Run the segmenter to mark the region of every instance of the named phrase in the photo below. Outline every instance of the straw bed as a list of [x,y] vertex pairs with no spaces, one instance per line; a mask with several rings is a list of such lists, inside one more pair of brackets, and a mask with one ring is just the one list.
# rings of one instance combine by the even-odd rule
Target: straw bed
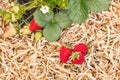
[[[34,42],[34,32],[30,35],[21,36],[17,35],[15,37],[3,38],[2,35],[4,28],[6,27],[0,18],[0,24],[2,25],[0,28],[0,36],[1,34],[0,41],[0,80],[120,80],[120,1],[118,0],[111,0],[111,5],[108,10],[101,13],[96,13],[98,14],[92,13],[89,16],[89,17],[86,22],[80,25],[76,24],[73,24],[62,32],[61,37],[57,42],[48,42],[43,38],[37,42]],[[88,44],[89,44],[89,53],[86,57],[86,62],[81,65],[76,65],[69,62],[65,64],[60,63],[59,58],[59,50],[62,45],[69,44],[74,45],[82,42]],[[0,6],[4,3],[8,3],[6,2],[0,2]]]

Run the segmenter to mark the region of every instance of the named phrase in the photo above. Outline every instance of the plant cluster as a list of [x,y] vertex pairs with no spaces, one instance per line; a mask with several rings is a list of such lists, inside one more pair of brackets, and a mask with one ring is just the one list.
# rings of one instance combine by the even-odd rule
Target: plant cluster
[[[110,2],[109,0],[76,0],[33,0],[21,5],[17,3],[17,4],[9,9],[10,10],[4,11],[0,10],[0,16],[4,18],[2,19],[8,21],[12,22],[16,22],[21,19],[26,12],[27,11],[32,9],[36,9],[35,10],[32,15],[33,15],[33,19],[32,19],[30,24],[27,23],[27,26],[29,26],[29,28],[24,28],[22,29],[22,33],[24,33],[24,29],[29,29],[31,31],[41,30],[41,33],[39,34],[43,34],[43,35],[47,40],[51,42],[54,41],[58,40],[62,31],[63,30],[71,25],[71,23],[76,23],[80,24],[84,22],[85,22],[86,18],[87,19],[90,12],[101,12],[107,9],[108,9]],[[26,20],[24,20],[19,26],[26,22]],[[28,17],[27,19],[29,19]]]
[[104,0],[106,1],[102,0],[43,0],[43,1],[48,4],[42,4],[42,9],[38,9],[34,12],[33,17],[35,21],[38,25],[43,27],[43,34],[45,38],[49,41],[55,41],[59,39],[60,35],[60,34],[62,31],[64,29],[68,27],[70,27],[68,26],[72,24],[70,23],[76,23],[80,24],[84,22],[88,17],[88,14],[91,12],[101,12],[107,9],[108,9],[110,2],[109,0]]
[[[30,34],[31,32],[35,32],[35,41],[38,41],[43,35],[45,38],[45,39],[51,42],[58,40],[62,31],[68,27],[73,23],[81,24],[82,23],[87,19],[90,12],[101,12],[109,8],[110,2],[109,0],[75,0],[33,0],[21,5],[19,4],[17,4],[11,7],[10,9],[6,11],[0,10],[0,17],[4,18],[2,19],[11,23],[6,27],[3,35],[4,37],[8,37],[16,35],[17,33],[22,34]],[[66,63],[69,61],[70,61],[75,64],[83,64],[81,63],[85,62],[85,56],[88,52],[88,48],[86,44],[80,43],[71,48],[65,47],[67,46],[62,46],[60,49],[60,60],[62,63]],[[35,9],[35,11],[27,19],[31,18],[32,17],[31,21],[19,29],[20,28],[16,28],[16,25],[13,25],[23,18],[26,11],[31,10],[31,9]],[[23,22],[18,25],[19,26],[23,25],[26,21],[25,19]]]
[[15,22],[20,19],[22,18],[24,11],[23,13],[23,9],[18,5],[20,4],[17,4],[13,6],[7,10],[4,10],[0,9],[0,17],[2,17],[4,21],[11,22]]

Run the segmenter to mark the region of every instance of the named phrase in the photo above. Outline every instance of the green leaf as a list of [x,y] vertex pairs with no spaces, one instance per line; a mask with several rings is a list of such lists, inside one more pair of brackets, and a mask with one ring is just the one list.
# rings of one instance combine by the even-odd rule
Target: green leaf
[[55,13],[51,12],[44,14],[39,10],[36,10],[33,15],[36,23],[40,26],[44,27],[45,25],[51,21],[51,19],[53,19],[54,14]]
[[43,34],[46,39],[51,42],[54,41],[58,40],[60,36],[61,30],[60,28],[57,24],[53,23],[49,23],[51,24],[47,24],[43,31]]
[[56,7],[56,5],[60,5],[58,4],[62,1],[60,0],[47,0],[47,5],[52,9]]
[[48,2],[48,6],[52,8],[54,8],[56,5],[56,1],[54,0],[49,0]]
[[59,25],[61,29],[67,28],[72,22],[67,14],[59,13],[54,16],[55,21],[57,24],[58,25]]
[[44,26],[43,33],[44,37],[49,41],[55,41],[59,39],[60,34],[62,30],[63,29],[69,26],[71,23],[72,22],[67,14],[60,13],[54,14],[52,13],[44,14],[40,11],[36,11],[34,14],[34,18],[37,24],[41,26]]
[[103,11],[107,9],[108,9],[108,8],[110,4],[110,0],[83,0],[87,6],[90,10],[90,11],[99,12]]
[[69,15],[73,22],[81,24],[83,22],[88,18],[88,9],[85,3],[84,4],[84,0],[69,0],[68,7],[67,8],[69,11]]

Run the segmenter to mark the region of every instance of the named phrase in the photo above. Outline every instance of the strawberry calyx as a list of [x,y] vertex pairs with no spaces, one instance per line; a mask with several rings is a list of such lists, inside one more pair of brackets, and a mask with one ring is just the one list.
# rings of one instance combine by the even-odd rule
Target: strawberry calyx
[[73,49],[73,46],[69,44],[66,44],[66,47],[70,49]]
[[83,54],[79,53],[75,53],[73,57],[75,59],[72,59],[72,63],[77,64],[83,64],[81,63],[85,62],[85,58]]
[[81,53],[78,52],[72,52],[71,58],[72,56],[72,60],[76,58],[79,58],[79,54]]

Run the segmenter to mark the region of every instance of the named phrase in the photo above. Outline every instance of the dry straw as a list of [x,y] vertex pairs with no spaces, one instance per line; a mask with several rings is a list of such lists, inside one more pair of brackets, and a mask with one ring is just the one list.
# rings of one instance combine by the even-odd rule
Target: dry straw
[[[0,37],[0,80],[120,80],[120,1],[118,0],[111,0],[111,5],[108,10],[101,13],[90,13],[89,18],[85,23],[81,24],[83,25],[73,24],[68,28],[62,32],[61,37],[58,42],[51,42],[53,43],[48,42],[43,38],[36,43],[33,41],[34,33],[29,36],[18,36],[7,38]],[[86,57],[86,62],[81,65],[75,65],[69,62],[65,64],[60,63],[59,58],[59,50],[62,45],[69,44],[74,45],[82,42],[88,44],[89,44],[89,52],[90,52]],[[5,30],[4,29],[3,25],[0,30],[1,31],[0,33],[2,34],[2,30]],[[7,3],[5,2],[0,2],[0,4]]]

